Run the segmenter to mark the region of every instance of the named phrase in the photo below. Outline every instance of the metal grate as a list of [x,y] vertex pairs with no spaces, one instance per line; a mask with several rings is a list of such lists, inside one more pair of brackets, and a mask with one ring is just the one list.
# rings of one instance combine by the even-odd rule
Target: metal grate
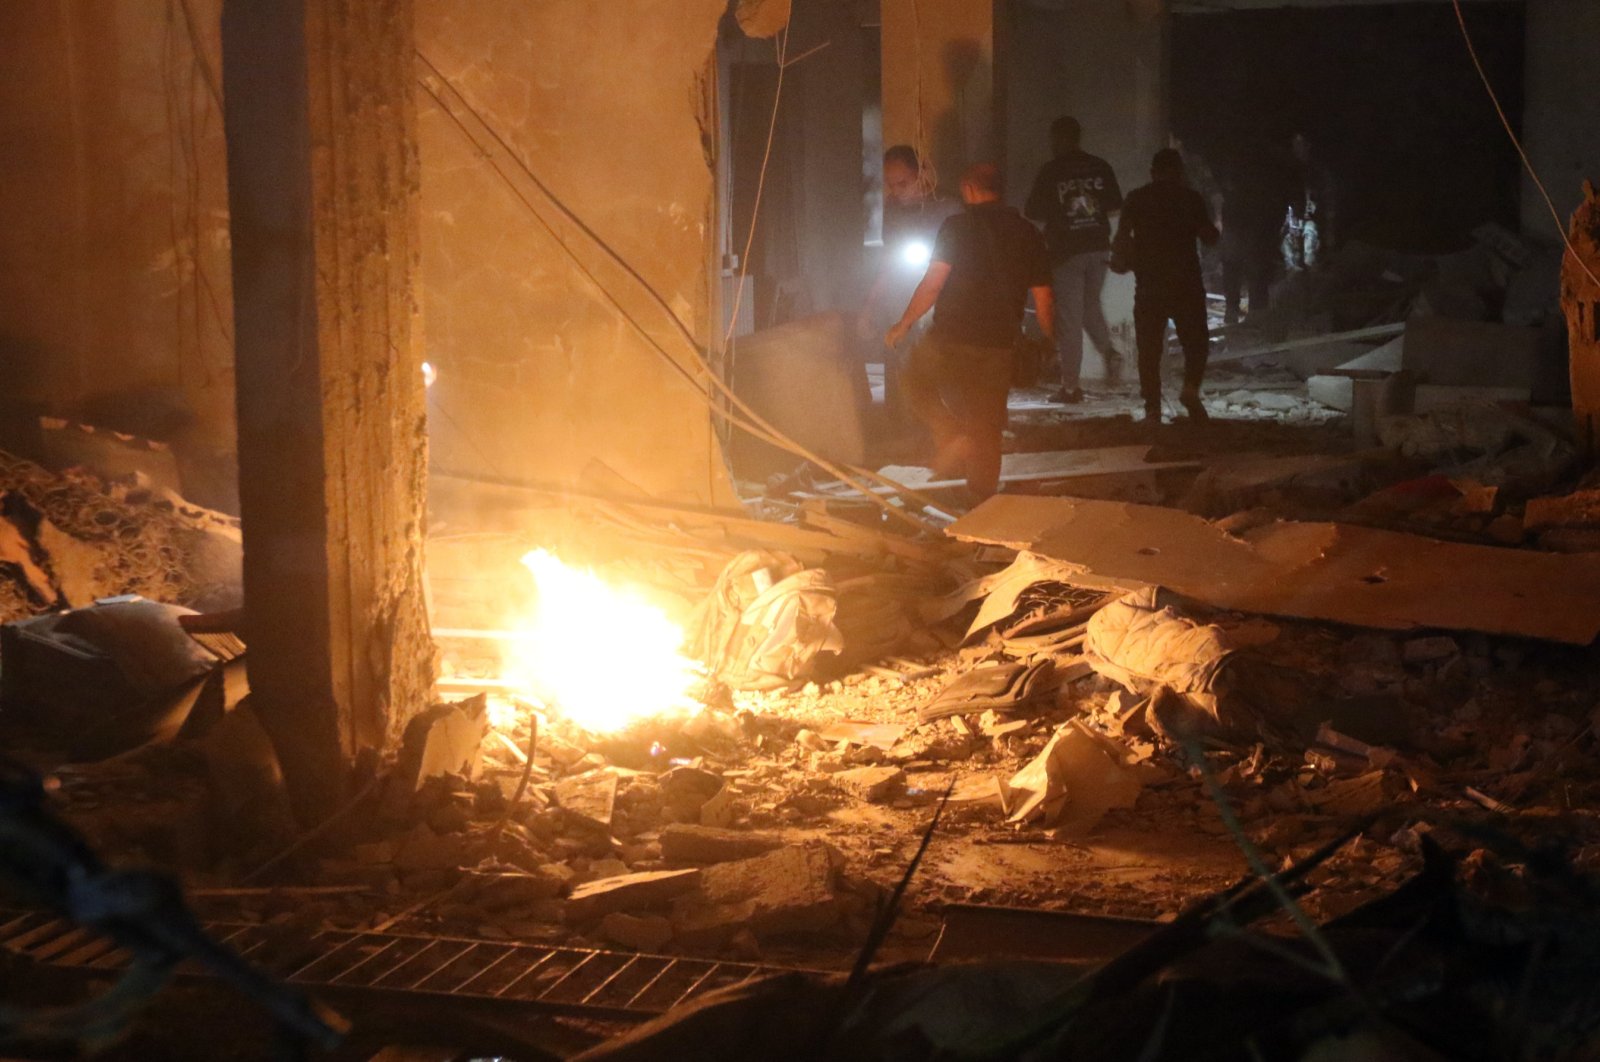
[[[716,989],[791,970],[771,966],[581,948],[334,930],[310,934],[271,925],[208,923],[203,927],[210,935],[274,977],[315,994],[318,989],[388,991],[536,1006],[547,1011],[594,1016],[647,1018]],[[47,913],[0,913],[0,948],[37,962],[89,972],[114,972],[126,966],[131,956],[107,939]],[[179,975],[198,976],[204,971],[188,962],[178,968]]]

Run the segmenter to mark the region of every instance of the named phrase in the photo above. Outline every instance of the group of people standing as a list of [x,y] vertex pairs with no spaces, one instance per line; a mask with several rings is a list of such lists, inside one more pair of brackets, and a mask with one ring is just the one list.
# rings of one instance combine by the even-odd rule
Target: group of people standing
[[[870,291],[861,318],[863,330],[871,329],[878,310],[903,304],[904,310],[885,333],[886,397],[892,418],[903,408],[915,413],[932,434],[936,475],[963,475],[975,501],[997,491],[1007,399],[1027,301],[1031,297],[1040,331],[1054,344],[1060,365],[1062,401],[1080,402],[1084,335],[1088,336],[1114,382],[1122,369],[1100,301],[1107,271],[1134,273],[1137,369],[1146,422],[1159,423],[1162,413],[1160,366],[1169,321],[1175,325],[1186,359],[1180,402],[1194,420],[1207,417],[1199,394],[1208,348],[1205,295],[1197,243],[1216,244],[1220,235],[1209,205],[1185,180],[1183,157],[1175,148],[1155,153],[1149,183],[1123,196],[1109,163],[1082,150],[1080,123],[1066,116],[1052,124],[1053,158],[1039,171],[1022,214],[1003,203],[1000,170],[988,162],[968,168],[960,181],[962,208],[938,199],[922,176],[917,154],[906,146],[892,147],[885,157],[884,265]],[[908,294],[908,277],[921,274]]]

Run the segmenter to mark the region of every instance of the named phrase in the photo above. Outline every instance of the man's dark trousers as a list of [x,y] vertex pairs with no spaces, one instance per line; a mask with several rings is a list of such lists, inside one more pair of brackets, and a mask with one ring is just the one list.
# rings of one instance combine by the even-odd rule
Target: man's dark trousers
[[1172,279],[1142,276],[1137,279],[1134,312],[1140,391],[1147,409],[1161,405],[1161,364],[1168,320],[1174,324],[1184,353],[1184,390],[1197,391],[1202,381],[1209,350],[1205,290],[1199,278]]

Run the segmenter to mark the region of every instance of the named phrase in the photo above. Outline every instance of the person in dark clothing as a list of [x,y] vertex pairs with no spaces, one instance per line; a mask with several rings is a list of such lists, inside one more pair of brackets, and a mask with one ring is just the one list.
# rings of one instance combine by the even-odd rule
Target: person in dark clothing
[[1160,366],[1169,319],[1174,324],[1184,352],[1185,368],[1181,402],[1194,420],[1208,418],[1199,393],[1208,354],[1208,335],[1205,294],[1196,241],[1215,245],[1220,235],[1200,194],[1186,184],[1181,154],[1166,148],[1153,157],[1150,183],[1127,196],[1113,248],[1115,268],[1120,272],[1133,271],[1136,279],[1134,315],[1140,386],[1147,422],[1159,423],[1161,416]]
[[1085,331],[1105,362],[1108,384],[1120,380],[1121,354],[1114,349],[1102,302],[1111,232],[1110,217],[1122,207],[1122,196],[1114,172],[1105,160],[1081,150],[1081,126],[1075,118],[1062,116],[1051,125],[1054,157],[1038,172],[1024,210],[1027,217],[1042,223],[1051,258],[1056,316],[1055,327],[1061,376],[1061,400],[1068,403],[1082,402],[1081,375]]
[[[863,339],[876,340],[898,318],[896,312],[904,307],[927,268],[937,233],[944,221],[962,211],[961,202],[940,197],[928,181],[920,158],[911,146],[894,144],[883,156],[883,179],[884,199],[882,229],[883,245],[877,271],[857,317],[857,332]],[[916,325],[897,349],[884,352],[884,413],[890,434],[901,442],[920,434],[902,380],[913,347],[927,321]]]
[[992,164],[976,164],[964,174],[960,187],[966,211],[947,220],[939,230],[929,267],[898,322],[886,333],[885,344],[892,349],[931,307],[934,323],[913,349],[905,382],[912,407],[932,431],[936,449],[934,468],[937,475],[963,474],[974,502],[988,497],[998,490],[1002,440],[1016,344],[1028,295],[1032,294],[1038,319],[1047,338],[1054,339],[1052,291],[1048,252],[1039,232],[1012,208],[1002,204],[1000,171]]
[[1221,193],[1220,225],[1226,324],[1239,322],[1243,297],[1248,293],[1250,315],[1258,315],[1269,308],[1271,288],[1279,256],[1280,236],[1288,203],[1287,172],[1273,161],[1272,152],[1259,144],[1242,153],[1224,170]]

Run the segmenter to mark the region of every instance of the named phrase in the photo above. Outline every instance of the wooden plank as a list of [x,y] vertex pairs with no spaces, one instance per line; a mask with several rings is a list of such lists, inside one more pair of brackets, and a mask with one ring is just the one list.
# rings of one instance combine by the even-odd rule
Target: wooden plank
[[986,501],[947,532],[960,540],[1007,544],[1105,577],[1164,587],[1217,607],[1386,629],[1441,628],[1534,638],[1586,646],[1600,634],[1600,554],[1558,554],[1457,543],[1346,524],[1278,522],[1235,537],[1191,513],[1151,506],[1068,498],[1001,495]]

